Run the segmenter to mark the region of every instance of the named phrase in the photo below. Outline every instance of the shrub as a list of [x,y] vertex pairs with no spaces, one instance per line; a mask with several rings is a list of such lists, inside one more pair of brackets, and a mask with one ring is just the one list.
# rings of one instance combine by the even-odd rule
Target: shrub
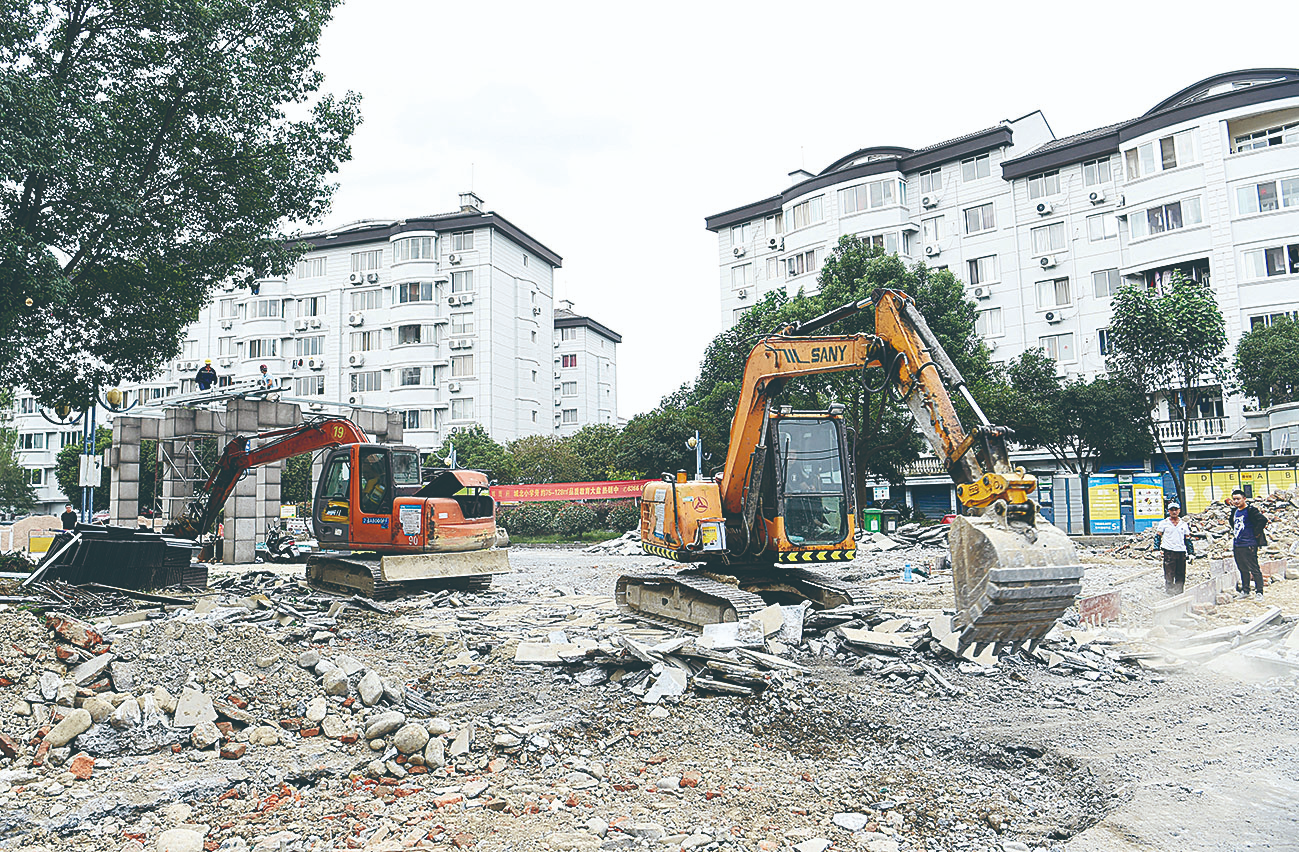
[[584,503],[569,503],[561,506],[555,516],[551,527],[552,531],[558,534],[568,536],[579,536],[596,528],[596,514],[593,508]]
[[640,522],[640,513],[633,500],[615,504],[608,513],[604,528],[620,532],[624,532],[637,528]]
[[550,503],[524,503],[516,506],[498,507],[498,524],[504,527],[513,535],[542,535],[550,532],[554,516],[554,510]]

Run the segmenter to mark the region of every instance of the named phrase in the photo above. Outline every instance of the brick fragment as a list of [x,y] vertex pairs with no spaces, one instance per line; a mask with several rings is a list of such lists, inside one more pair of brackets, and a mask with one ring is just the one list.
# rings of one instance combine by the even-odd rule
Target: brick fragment
[[82,780],[87,780],[92,776],[94,764],[94,759],[84,753],[79,753],[70,762],[67,766],[67,771],[75,777]]

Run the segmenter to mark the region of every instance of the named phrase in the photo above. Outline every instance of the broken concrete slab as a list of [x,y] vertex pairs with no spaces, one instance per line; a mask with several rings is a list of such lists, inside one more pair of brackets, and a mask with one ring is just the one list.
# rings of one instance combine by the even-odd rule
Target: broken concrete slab
[[882,632],[866,629],[840,627],[835,629],[848,643],[865,648],[890,653],[898,653],[904,650],[914,650],[923,639],[919,635],[910,633]]
[[94,657],[76,667],[71,674],[72,679],[78,686],[85,686],[98,680],[105,675],[110,665],[116,657],[110,653],[105,653]]
[[177,699],[172,726],[182,728],[192,728],[203,722],[216,722],[217,714],[210,696],[198,690],[186,687]]
[[671,667],[665,667],[654,683],[641,698],[642,702],[648,704],[657,704],[663,697],[683,695],[687,686],[688,674],[681,669],[671,665]]
[[759,626],[763,632],[764,638],[772,635],[781,629],[784,623],[784,616],[782,608],[779,604],[773,604],[749,616],[749,620]]

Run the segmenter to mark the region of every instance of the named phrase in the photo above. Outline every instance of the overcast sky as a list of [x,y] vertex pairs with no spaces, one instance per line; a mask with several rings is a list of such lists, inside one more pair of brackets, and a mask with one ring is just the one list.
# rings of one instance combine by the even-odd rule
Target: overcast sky
[[703,227],[703,217],[776,194],[788,185],[787,173],[801,167],[815,173],[844,154],[875,144],[920,148],[1041,109],[1058,138],[1135,116],[1182,88],[1215,73],[1246,68],[1299,65],[1293,37],[1298,14],[1293,3],[1263,2],[1209,8],[1166,3],[744,3],[420,2],[416,0],[351,0],[340,9],[320,45],[328,92],[360,91],[363,116],[327,227],[362,218],[402,218],[457,209],[457,193],[472,188],[497,212],[562,256],[555,296],[624,336],[618,354],[619,416],[627,418],[654,407],[662,396],[695,377],[704,348],[721,327],[717,238]]

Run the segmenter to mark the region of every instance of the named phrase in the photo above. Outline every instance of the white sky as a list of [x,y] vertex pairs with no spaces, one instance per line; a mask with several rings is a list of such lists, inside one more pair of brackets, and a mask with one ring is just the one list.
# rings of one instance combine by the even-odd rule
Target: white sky
[[1137,116],[1170,94],[1212,74],[1247,68],[1299,65],[1293,47],[1294,3],[1254,2],[1238,7],[1159,3],[731,3],[421,2],[417,0],[350,0],[337,14],[320,45],[327,92],[360,91],[363,116],[327,227],[362,218],[399,218],[455,210],[458,193],[472,187],[486,204],[565,258],[556,275],[556,296],[620,334],[618,415],[627,418],[654,407],[662,396],[695,377],[703,350],[720,328],[718,240],[703,227],[703,217],[776,194],[788,185],[787,173],[801,166],[814,173],[846,153],[872,145],[923,147],[1041,109],[1058,138]]

